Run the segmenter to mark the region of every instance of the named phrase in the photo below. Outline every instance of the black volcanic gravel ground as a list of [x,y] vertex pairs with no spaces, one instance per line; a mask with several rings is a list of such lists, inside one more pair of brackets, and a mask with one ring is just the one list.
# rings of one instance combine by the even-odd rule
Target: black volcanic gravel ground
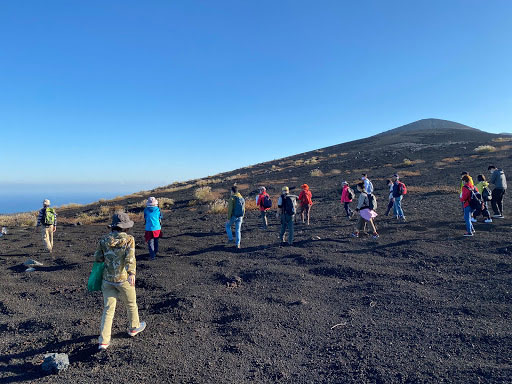
[[[39,231],[32,229],[14,229],[0,240],[0,383],[34,382],[41,383],[90,383],[94,382],[149,383],[225,383],[229,382],[338,383],[504,383],[512,381],[512,219],[495,220],[493,224],[476,223],[476,237],[463,238],[464,225],[457,193],[432,191],[435,186],[457,186],[460,171],[484,172],[489,162],[500,163],[512,177],[510,149],[470,158],[475,144],[488,143],[493,135],[470,132],[461,139],[457,131],[450,136],[420,133],[350,143],[291,158],[322,157],[319,164],[273,171],[270,167],[287,168],[278,161],[235,172],[250,174],[238,183],[248,184],[243,193],[251,199],[257,186],[267,180],[282,181],[296,188],[305,181],[311,186],[315,203],[310,226],[297,225],[295,247],[281,247],[278,242],[279,225],[273,217],[269,231],[258,230],[258,212],[249,212],[243,225],[241,252],[226,244],[223,215],[207,214],[205,205],[186,207],[194,189],[168,194],[177,200],[176,208],[166,213],[160,257],[150,262],[143,239],[143,223],[137,223],[133,230],[137,243],[138,272],[136,285],[141,319],[148,322],[148,329],[133,339],[125,335],[126,317],[123,305],[119,303],[114,322],[112,345],[106,352],[97,353],[97,337],[102,308],[101,293],[87,293],[86,284],[97,239],[107,231],[104,225],[60,226],[56,235],[55,262],[43,254]],[[355,222],[346,220],[338,198],[341,179],[357,180],[359,173],[344,173],[355,168],[368,171],[376,186],[382,215],[387,195],[383,179],[396,169],[420,173],[403,179],[412,189],[403,202],[408,222],[401,225],[389,216],[376,218],[381,239],[349,238]],[[59,375],[43,376],[40,365],[46,352],[68,352],[71,366]],[[25,273],[22,263],[30,257],[46,264],[31,273]],[[318,166],[325,174],[337,168],[343,173],[322,177],[302,177]],[[404,157],[426,161],[410,167],[397,167]],[[438,168],[434,164],[446,157],[465,158]],[[396,146],[396,142],[426,144],[422,150]],[[512,202],[509,193],[506,198],[507,214],[512,218]],[[283,184],[275,183],[270,190],[275,195]],[[212,187],[227,189],[229,181]],[[341,152],[349,154],[328,157]]]

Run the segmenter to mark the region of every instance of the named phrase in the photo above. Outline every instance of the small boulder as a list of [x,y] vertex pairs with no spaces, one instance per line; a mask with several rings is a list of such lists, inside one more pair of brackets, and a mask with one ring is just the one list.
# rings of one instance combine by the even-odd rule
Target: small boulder
[[69,365],[69,358],[67,354],[63,353],[52,353],[44,355],[44,360],[42,366],[43,371],[50,373],[60,373],[60,371],[66,370]]
[[36,270],[35,268],[31,267],[28,268],[24,271],[27,272],[32,272]]
[[29,259],[23,263],[23,265],[28,266],[34,267],[37,266],[43,266],[43,263],[41,263],[37,261],[32,259]]
[[313,235],[312,240],[317,241],[317,240],[321,240],[322,239],[318,236],[314,236]]

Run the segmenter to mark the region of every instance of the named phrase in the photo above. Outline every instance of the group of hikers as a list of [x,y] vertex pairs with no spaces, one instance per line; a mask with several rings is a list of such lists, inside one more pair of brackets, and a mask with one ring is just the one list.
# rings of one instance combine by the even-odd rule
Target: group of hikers
[[[474,236],[475,232],[473,223],[477,222],[477,216],[482,215],[485,223],[492,223],[492,219],[488,207],[488,202],[491,202],[493,213],[493,218],[500,219],[504,219],[503,200],[507,187],[506,177],[504,171],[491,164],[488,168],[490,175],[489,181],[487,181],[485,175],[481,174],[477,175],[477,179],[478,183],[475,185],[473,180],[467,171],[461,173],[460,200],[462,204],[462,208],[466,229],[464,236],[469,237]],[[491,190],[489,187],[489,184],[493,184],[495,189]]]
[[[104,300],[104,307],[101,322],[98,350],[106,350],[110,345],[112,323],[117,300],[121,299],[126,305],[129,322],[128,335],[132,337],[145,330],[146,323],[139,319],[135,288],[136,263],[135,254],[135,238],[126,232],[135,225],[127,213],[120,212],[113,215],[109,233],[99,240],[94,256],[95,261],[104,263],[101,286]],[[473,223],[480,214],[484,217],[486,224],[492,222],[487,204],[490,200],[495,218],[503,218],[503,200],[507,187],[504,171],[492,165],[488,167],[491,176],[488,182],[483,174],[477,176],[478,183],[476,187],[467,171],[462,173],[460,195],[467,231],[465,236],[473,236],[474,231]],[[374,221],[377,207],[373,184],[366,174],[362,174],[361,180],[356,186],[359,195],[355,211],[351,209],[351,204],[356,198],[356,194],[347,181],[342,182],[341,202],[344,208],[346,216],[349,220],[358,212],[359,216],[352,236],[358,238],[367,225],[371,227],[373,239],[379,237]],[[293,245],[294,235],[294,226],[300,213],[302,223],[309,225],[311,208],[313,204],[311,191],[307,184],[303,184],[299,196],[291,194],[289,187],[283,186],[277,202],[277,216],[280,220],[281,226],[279,236],[281,244]],[[245,211],[245,202],[236,185],[231,188],[231,195],[228,203],[225,227],[229,243],[233,243],[238,250],[241,243],[241,229]],[[158,253],[158,241],[161,236],[161,225],[162,217],[156,197],[148,197],[144,211],[145,231],[144,237],[148,245],[149,257],[154,260]],[[387,182],[389,190],[388,203],[385,215],[389,215],[391,208],[396,219],[400,222],[406,221],[402,205],[403,198],[407,193],[407,187],[400,179],[398,174],[394,174]],[[45,199],[37,220],[37,226],[42,226],[43,241],[51,255],[53,248],[53,237],[57,224],[57,213],[50,205],[50,201]],[[265,186],[260,186],[256,198],[256,204],[260,211],[261,229],[268,229],[268,214],[273,205]],[[493,190],[489,190],[489,184],[495,185]],[[289,233],[285,243],[285,233]],[[235,225],[235,238],[232,230]]]

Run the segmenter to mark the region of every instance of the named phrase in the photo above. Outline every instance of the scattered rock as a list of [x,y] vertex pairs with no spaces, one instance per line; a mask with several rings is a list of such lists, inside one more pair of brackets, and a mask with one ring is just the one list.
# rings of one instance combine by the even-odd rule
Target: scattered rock
[[8,233],[8,231],[6,227],[2,227],[1,231],[1,235],[7,235]]
[[242,279],[238,276],[234,276],[230,278],[228,278],[226,283],[228,288],[236,288],[240,287],[242,283]]
[[77,226],[81,226],[84,224],[80,221],[78,221],[78,223],[77,221],[75,225]]
[[28,268],[24,271],[27,272],[32,272],[36,270],[35,268],[31,267]]
[[29,259],[23,263],[23,265],[28,266],[33,266],[31,267],[39,266],[43,266],[43,263],[41,263],[37,261],[32,259]]
[[52,353],[44,355],[44,360],[42,364],[42,368],[45,372],[54,373],[60,373],[60,371],[66,370],[69,365],[69,359],[67,354],[63,353]]
[[291,303],[291,305],[306,305],[309,303],[306,300],[302,299],[296,301]]
[[320,240],[322,239],[318,236],[313,236],[312,239],[312,240],[316,241],[314,240]]

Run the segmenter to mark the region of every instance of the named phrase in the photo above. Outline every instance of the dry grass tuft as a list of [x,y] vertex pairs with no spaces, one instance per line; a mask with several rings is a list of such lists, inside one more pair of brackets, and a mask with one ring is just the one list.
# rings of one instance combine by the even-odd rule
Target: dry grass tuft
[[295,166],[299,166],[304,165],[304,160],[302,159],[297,159],[299,160],[295,160],[294,163]]
[[101,216],[88,214],[82,212],[76,216],[76,222],[79,222],[85,225],[91,224],[103,221],[105,221],[106,217],[107,216]]
[[256,198],[247,198],[245,201],[245,207],[246,211],[252,211],[259,210],[259,206],[256,203]]
[[324,173],[319,169],[315,169],[310,172],[310,174],[311,176],[318,177],[324,176]]
[[8,215],[0,215],[0,226],[13,227],[32,227],[36,226],[37,221],[36,214],[38,213],[32,212],[27,213],[23,213]]
[[335,158],[339,155],[337,154],[329,154],[328,157],[331,158]]
[[500,138],[496,138],[491,141],[495,142],[500,143],[506,142],[508,142],[512,141],[512,137],[498,137]]
[[398,172],[398,173],[401,178],[402,176],[405,177],[420,176],[421,174],[421,172],[419,171],[402,171]]
[[308,159],[305,161],[304,162],[305,165],[315,165],[319,163],[319,157],[315,157],[315,156]]
[[209,204],[209,213],[219,214],[222,213],[227,213],[228,208],[228,204],[225,200],[221,199],[216,199],[216,200]]
[[202,202],[207,202],[212,201],[215,199],[210,186],[204,186],[195,190],[194,195],[196,199]]
[[[235,175],[230,176],[225,179],[226,181],[237,180],[245,179],[249,177],[249,175],[247,173],[241,174],[240,173]],[[271,167],[274,169],[274,166]]]
[[159,203],[159,207],[162,209],[170,209],[175,203],[174,199],[170,198],[162,197],[158,198],[157,199]]
[[427,193],[456,193],[456,194],[460,193],[459,189],[455,186],[445,186],[439,185],[425,186],[414,186],[412,185],[407,187],[408,191],[414,193],[418,193],[422,194]]
[[328,176],[340,175],[342,172],[341,170],[337,169],[333,169],[326,174]]
[[69,204],[62,205],[58,208],[61,209],[69,209],[83,207],[84,205],[85,204],[73,203],[67,203]]
[[499,147],[496,149],[499,151],[504,151],[512,149],[512,145],[504,145]]
[[411,160],[407,158],[405,158],[402,163],[403,165],[408,166],[412,166],[418,164],[425,163],[425,161],[420,159],[415,160]]
[[489,145],[483,145],[475,148],[474,151],[478,153],[485,153],[494,152],[496,151],[496,147]]
[[444,158],[443,157],[442,162],[448,163],[451,163],[456,162],[461,160],[461,158],[457,157],[450,157],[446,158]]

